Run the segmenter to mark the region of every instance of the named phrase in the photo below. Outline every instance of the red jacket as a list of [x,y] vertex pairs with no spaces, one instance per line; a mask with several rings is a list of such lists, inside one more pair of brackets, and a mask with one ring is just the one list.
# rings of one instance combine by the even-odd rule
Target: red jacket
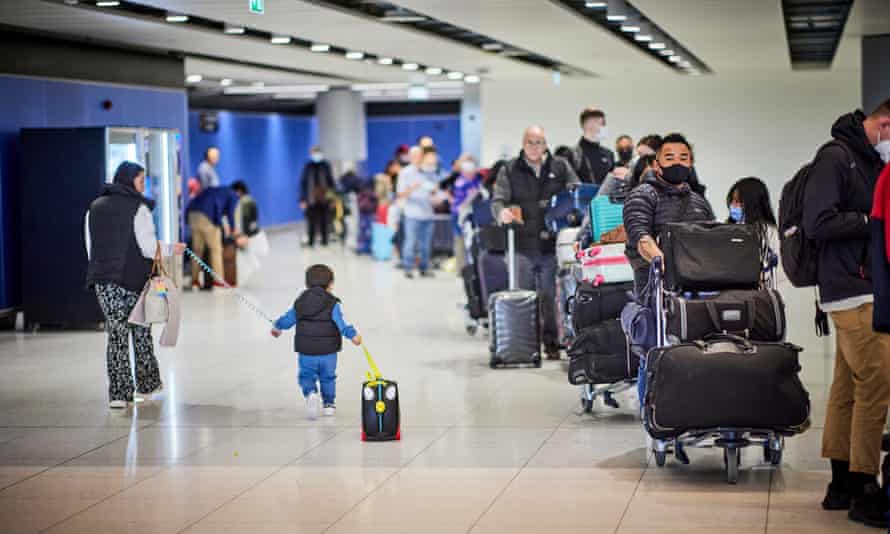
[[874,292],[874,306],[873,327],[876,332],[890,333],[890,164],[888,164],[880,175],[875,188],[870,222],[871,232],[871,245],[872,277]]
[[885,253],[887,261],[890,262],[890,164],[887,164],[879,177],[875,190],[871,218],[875,219],[879,219],[883,221],[883,234],[885,245]]

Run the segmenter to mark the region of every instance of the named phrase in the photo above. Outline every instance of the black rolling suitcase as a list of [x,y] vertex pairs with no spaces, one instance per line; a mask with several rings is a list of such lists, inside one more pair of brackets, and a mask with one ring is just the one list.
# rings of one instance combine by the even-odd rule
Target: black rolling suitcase
[[781,432],[799,432],[808,425],[810,403],[808,393],[799,379],[799,347],[788,343],[751,342],[737,336],[715,336],[709,340],[652,349],[647,355],[646,388],[644,403],[645,426],[652,437],[659,439],[675,437],[691,430],[705,430],[723,428],[743,428],[770,429]]
[[567,352],[570,359],[568,375],[569,383],[573,385],[594,384],[610,384],[637,377],[640,360],[636,352],[631,351],[619,319],[614,319],[586,329],[578,334]]
[[540,301],[536,292],[517,289],[516,280],[515,243],[513,227],[508,229],[508,255],[509,289],[492,294],[489,301],[490,353],[490,364],[492,368],[507,364],[532,364],[540,368],[541,357]]
[[665,256],[664,284],[668,291],[718,291],[726,289],[756,289],[760,283],[762,270],[761,241],[754,228],[750,225],[696,222],[692,223],[667,223],[660,237],[660,244]]
[[362,385],[362,422],[361,441],[392,441],[401,439],[400,424],[400,413],[398,383],[383,378],[368,350],[363,346],[364,353],[371,368],[368,378]]
[[477,266],[474,264],[466,264],[461,271],[467,302],[467,310],[471,319],[479,319],[487,316],[487,312],[482,295],[481,283],[478,275]]
[[570,301],[569,307],[574,331],[578,333],[587,328],[599,324],[604,321],[619,318],[625,305],[630,301],[633,290],[633,283],[604,284],[595,286],[588,282],[581,282],[577,287],[574,297]]
[[713,334],[722,333],[734,334],[756,341],[778,342],[785,340],[786,324],[784,303],[778,291],[773,289],[762,290],[747,290],[725,291],[716,295],[691,299],[681,295],[671,295],[668,299],[666,307],[667,317],[667,335],[681,342],[699,340]]

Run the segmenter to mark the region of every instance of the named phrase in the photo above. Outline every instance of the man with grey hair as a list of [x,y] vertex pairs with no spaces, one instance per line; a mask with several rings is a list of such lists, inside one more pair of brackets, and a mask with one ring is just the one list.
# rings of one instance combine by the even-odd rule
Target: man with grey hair
[[542,304],[543,340],[548,359],[560,359],[555,305],[556,259],[556,235],[548,230],[544,220],[552,197],[579,183],[578,177],[567,160],[551,155],[548,149],[544,130],[539,126],[531,126],[525,130],[523,137],[523,147],[518,157],[509,161],[499,172],[495,184],[492,206],[494,217],[504,225],[516,223],[517,279],[521,288],[537,290]]

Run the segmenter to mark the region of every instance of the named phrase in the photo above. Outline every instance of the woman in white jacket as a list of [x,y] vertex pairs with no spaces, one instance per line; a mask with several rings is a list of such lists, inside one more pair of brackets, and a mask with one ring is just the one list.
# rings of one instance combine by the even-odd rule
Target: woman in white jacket
[[766,271],[773,267],[777,285],[785,282],[786,278],[781,266],[780,255],[780,245],[776,219],[773,210],[768,189],[763,181],[755,177],[747,177],[737,181],[729,190],[726,201],[730,214],[727,223],[744,224],[749,224],[754,226],[761,239],[761,257]]

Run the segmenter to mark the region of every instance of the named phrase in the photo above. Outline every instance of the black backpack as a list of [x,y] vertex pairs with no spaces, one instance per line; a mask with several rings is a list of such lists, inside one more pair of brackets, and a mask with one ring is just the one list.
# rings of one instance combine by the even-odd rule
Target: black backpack
[[[818,285],[818,243],[808,238],[803,227],[803,209],[805,194],[812,162],[801,167],[791,180],[783,187],[780,199],[779,212],[779,235],[782,266],[788,278],[795,287],[809,287]],[[831,141],[820,148],[816,156],[825,148],[833,144],[840,146],[851,161],[853,157],[845,145],[838,141]]]

